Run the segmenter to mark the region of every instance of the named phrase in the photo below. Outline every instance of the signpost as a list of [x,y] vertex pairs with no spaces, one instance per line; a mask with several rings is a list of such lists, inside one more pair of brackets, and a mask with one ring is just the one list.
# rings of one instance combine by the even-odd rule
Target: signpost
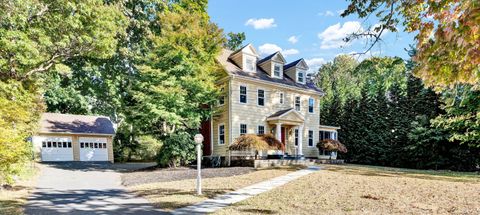
[[197,181],[196,185],[197,195],[202,195],[201,184],[201,163],[202,157],[201,144],[203,143],[204,139],[203,135],[201,134],[197,134],[194,136],[194,140],[196,144],[197,154]]

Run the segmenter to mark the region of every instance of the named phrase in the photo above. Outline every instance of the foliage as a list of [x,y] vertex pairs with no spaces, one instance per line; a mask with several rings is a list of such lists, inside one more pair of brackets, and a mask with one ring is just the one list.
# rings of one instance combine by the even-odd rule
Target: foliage
[[124,31],[124,17],[121,12],[118,5],[105,3],[101,0],[78,1],[52,0],[15,0],[13,1],[3,1],[0,5],[0,73],[1,79],[25,80],[38,73],[46,72],[64,60],[77,56],[84,56],[104,58],[112,55],[117,43],[115,36]]
[[329,139],[325,139],[317,143],[317,148],[320,150],[333,151],[337,151],[343,153],[347,153],[348,151],[345,145],[344,145],[337,140]]
[[227,41],[224,43],[224,47],[231,50],[236,50],[240,49],[243,45],[243,43],[246,39],[245,33],[243,32],[237,33],[229,32],[227,35]]
[[361,18],[366,18],[373,14],[379,19],[379,23],[363,32],[358,32],[346,37],[346,41],[359,38],[369,38],[372,43],[370,49],[381,39],[382,34],[388,31],[396,32],[398,24],[402,24],[407,32],[414,32],[416,36],[418,54],[414,58],[417,65],[414,71],[415,75],[423,80],[427,86],[435,86],[441,88],[453,88],[457,84],[479,85],[480,81],[480,26],[480,3],[476,0],[459,0],[419,1],[393,0],[350,0],[350,5],[341,15],[345,17],[351,14],[356,14]]
[[235,139],[234,143],[229,146],[229,150],[247,150],[254,149],[258,151],[265,150],[272,150],[270,149],[279,150],[284,150],[284,144],[282,143],[271,134],[264,134],[260,135],[252,134],[245,134]]
[[262,140],[266,142],[270,148],[271,149],[281,150],[285,150],[285,146],[280,140],[276,139],[274,135],[270,133],[266,133],[268,134],[262,134],[258,136],[260,136]]
[[340,155],[351,163],[358,163],[402,167],[462,170],[474,170],[480,161],[478,146],[478,122],[476,118],[479,106],[477,92],[468,87],[458,87],[457,91],[445,90],[439,96],[430,88],[425,88],[421,80],[412,76],[410,72],[416,65],[410,61],[405,64],[402,60],[393,58],[371,58],[363,61],[353,68],[344,61],[334,61],[320,68],[316,79],[319,86],[324,88],[328,92],[347,92],[340,93],[336,96],[326,96],[322,102],[321,124],[339,125],[342,129],[339,133],[339,139],[348,149],[348,153]]
[[157,163],[161,166],[177,167],[178,166],[187,164],[195,158],[195,148],[196,144],[193,140],[193,136],[185,132],[177,132],[170,135],[164,139],[164,144],[161,148],[157,155]]
[[27,138],[35,132],[40,113],[43,107],[39,98],[36,85],[23,86],[21,82],[11,80],[6,82],[1,81],[0,84],[0,167],[0,185],[4,183],[10,184],[13,183],[12,176],[20,170],[16,167],[21,167],[23,162],[27,160],[31,155],[31,144],[27,142]]

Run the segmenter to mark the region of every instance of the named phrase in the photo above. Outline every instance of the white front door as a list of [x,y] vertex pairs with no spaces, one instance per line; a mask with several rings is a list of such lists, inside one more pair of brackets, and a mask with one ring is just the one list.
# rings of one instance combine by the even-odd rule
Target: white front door
[[79,139],[80,155],[80,161],[108,161],[108,159],[107,138],[98,138],[84,137],[80,137]]
[[72,141],[71,137],[39,137],[39,141],[41,141],[41,160],[44,161],[73,161],[73,156]]

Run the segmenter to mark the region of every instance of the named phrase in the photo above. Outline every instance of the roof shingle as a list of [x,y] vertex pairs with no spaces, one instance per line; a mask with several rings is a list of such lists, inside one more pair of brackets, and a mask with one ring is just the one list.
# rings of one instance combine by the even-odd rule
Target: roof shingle
[[40,123],[40,133],[73,133],[96,134],[102,134],[113,135],[115,134],[115,130],[112,123],[108,117],[102,116],[71,115],[71,114],[48,113],[44,113],[41,118]]

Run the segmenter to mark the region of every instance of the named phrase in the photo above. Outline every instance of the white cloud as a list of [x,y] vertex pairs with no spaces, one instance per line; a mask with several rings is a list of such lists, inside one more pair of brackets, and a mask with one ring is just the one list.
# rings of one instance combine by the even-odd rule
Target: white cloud
[[340,15],[344,12],[343,8],[342,10],[338,10],[335,12],[339,15]]
[[257,18],[252,18],[248,20],[247,20],[245,24],[247,26],[252,26],[256,29],[263,29],[272,28],[277,26],[275,23],[275,22],[274,18],[268,18],[270,19],[265,18],[255,19]]
[[293,44],[296,44],[298,41],[298,37],[296,36],[292,36],[288,38],[288,41]]
[[288,50],[283,50],[281,51],[284,56],[293,55],[299,54],[299,51],[296,49],[286,49]]
[[258,48],[260,55],[264,55],[263,56],[275,53],[275,52],[280,51],[284,56],[293,55],[299,54],[299,51],[296,49],[288,49],[284,50],[276,44],[267,43],[262,45]]
[[362,29],[360,22],[356,21],[348,21],[343,24],[343,27],[340,23],[330,26],[322,32],[318,34],[318,37],[322,40],[320,48],[323,49],[327,49],[338,48],[342,46],[347,45],[343,40],[346,36],[352,33],[359,31],[363,30]]
[[314,73],[318,72],[318,70],[321,66],[327,62],[324,58],[312,58],[310,59],[306,59],[305,61],[309,67],[309,72]]
[[328,11],[318,13],[319,16],[335,16],[334,12],[327,10]]

